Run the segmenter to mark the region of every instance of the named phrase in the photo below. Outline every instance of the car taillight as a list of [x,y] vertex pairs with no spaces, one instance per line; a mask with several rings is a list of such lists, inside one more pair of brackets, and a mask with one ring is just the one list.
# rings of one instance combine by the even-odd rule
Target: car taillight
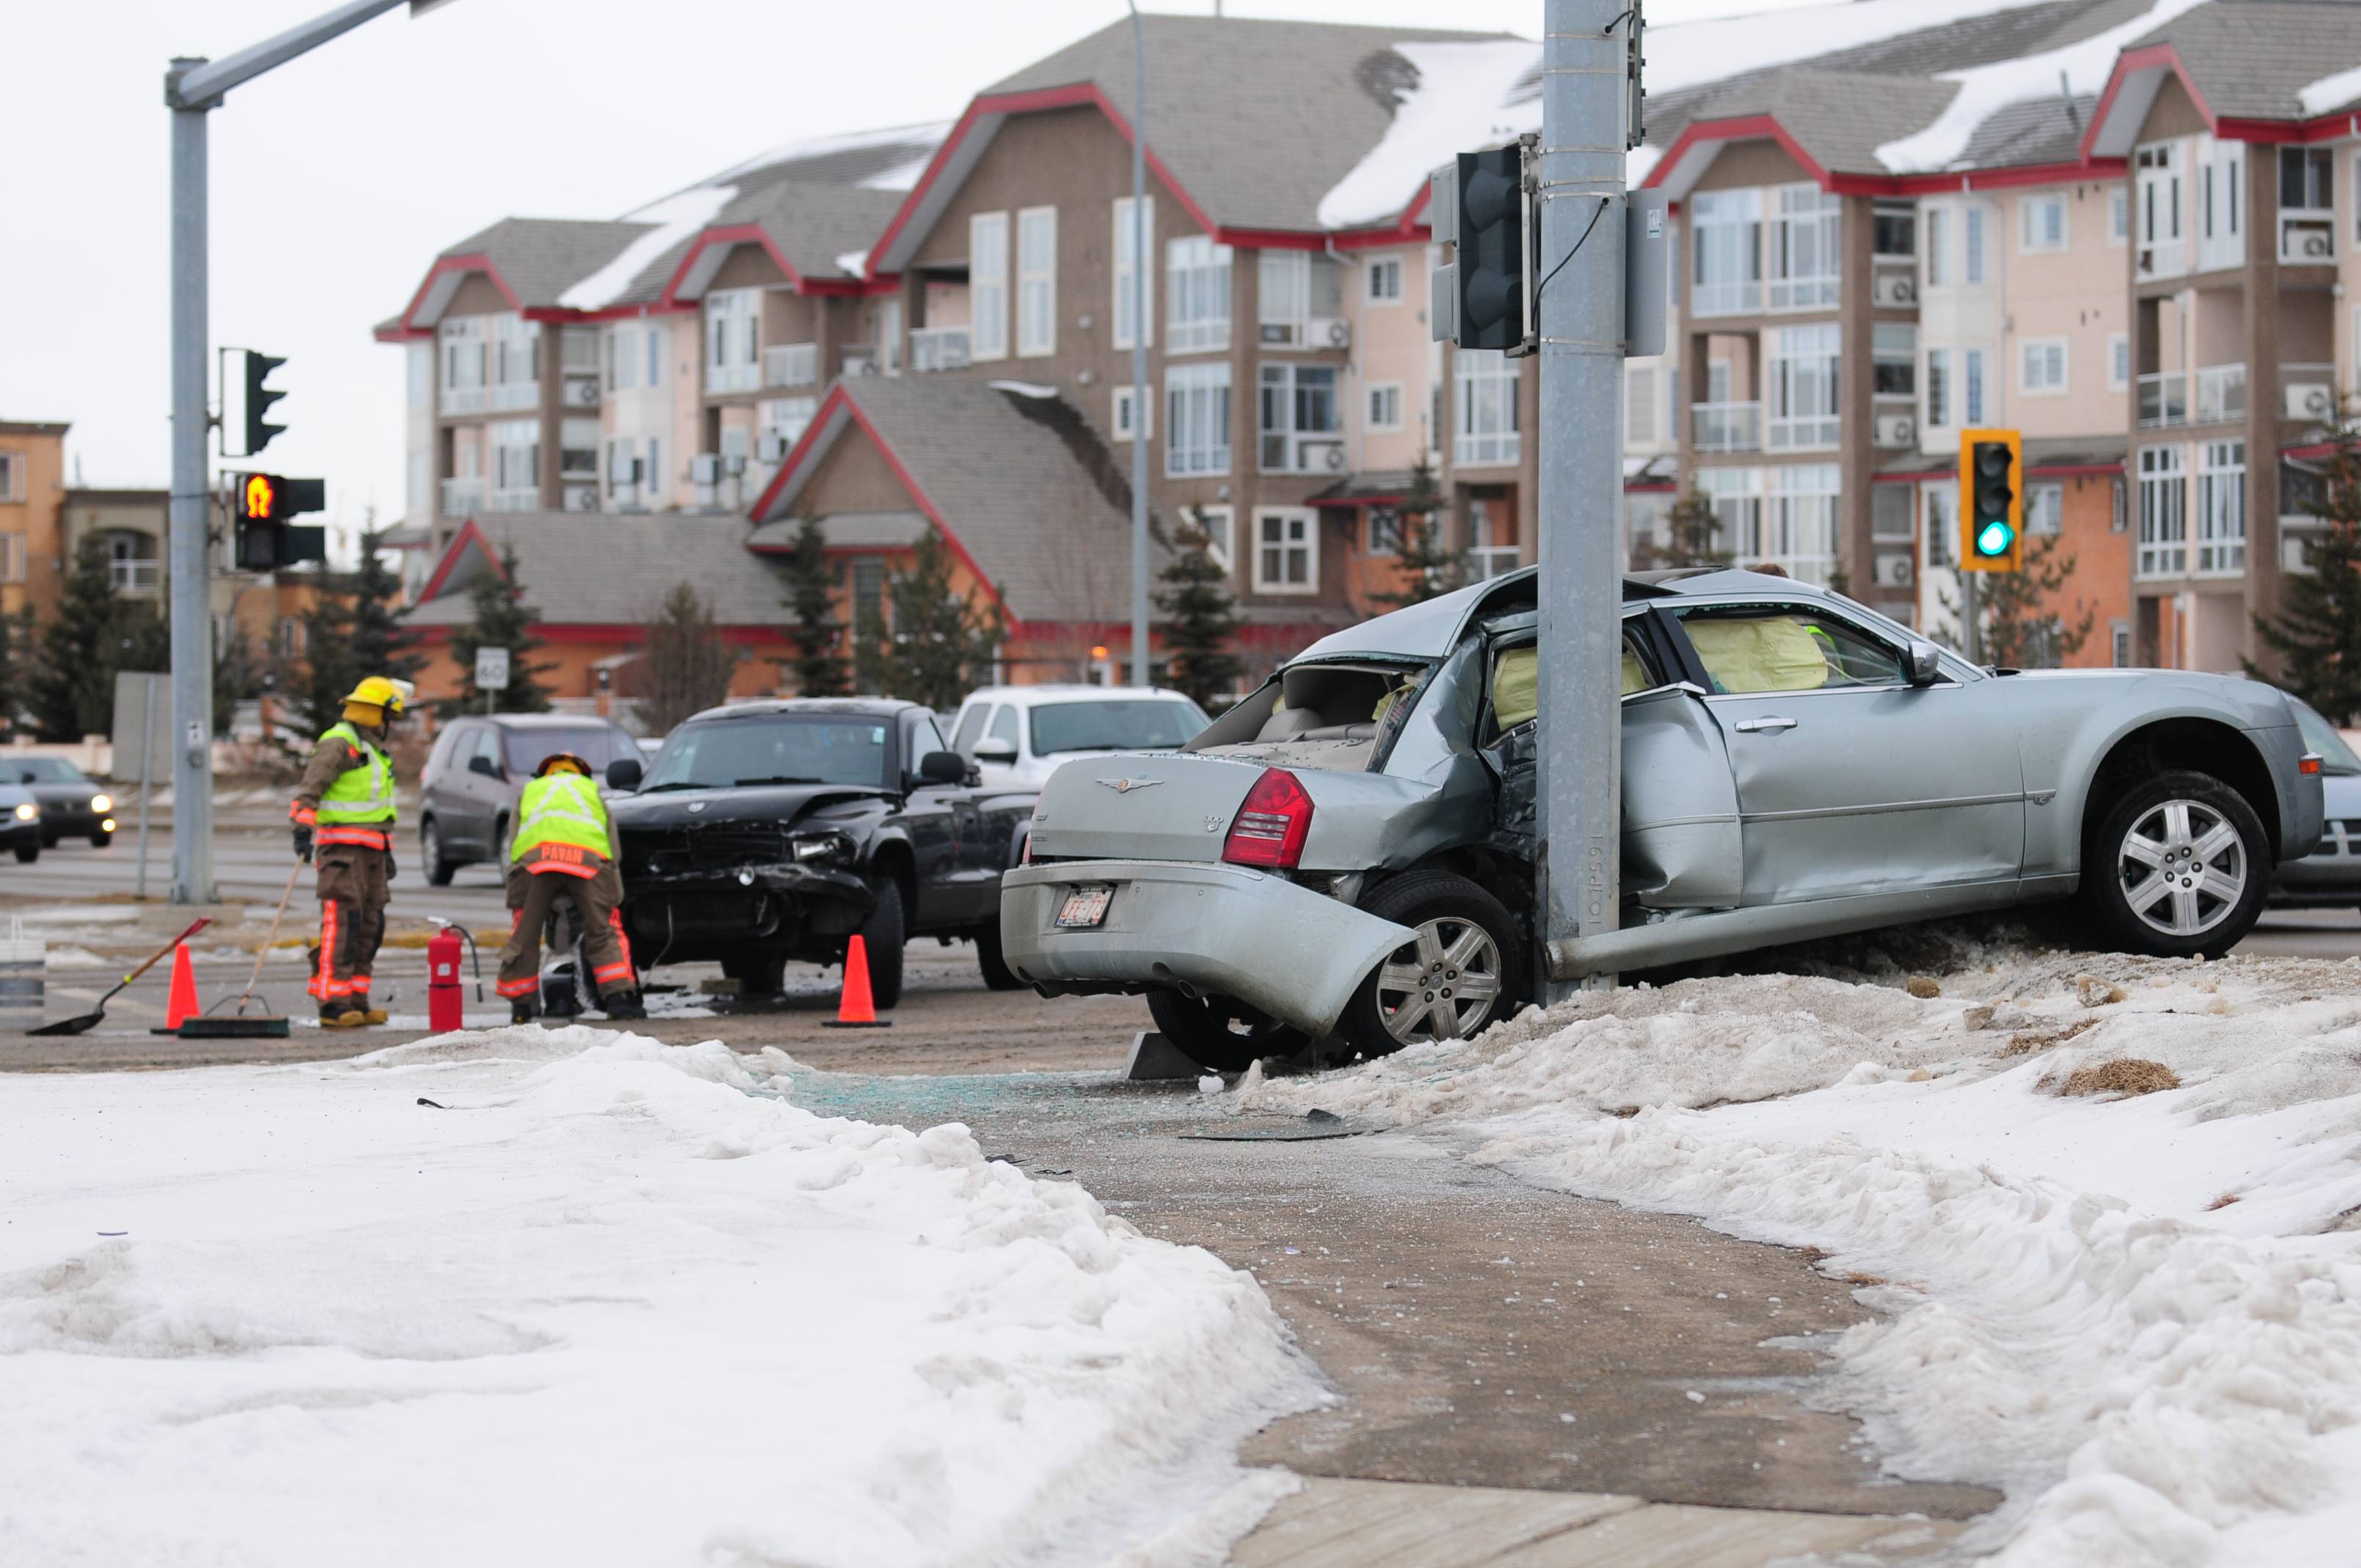
[[1312,803],[1294,773],[1274,768],[1266,770],[1250,789],[1234,820],[1224,844],[1222,859],[1229,863],[1291,870],[1298,864],[1312,817]]

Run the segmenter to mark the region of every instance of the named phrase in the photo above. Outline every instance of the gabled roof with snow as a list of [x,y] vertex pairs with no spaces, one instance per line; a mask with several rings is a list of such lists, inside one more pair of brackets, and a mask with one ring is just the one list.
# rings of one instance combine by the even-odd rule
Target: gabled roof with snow
[[2209,0],[2127,41],[2106,82],[2099,117],[2086,144],[2096,156],[2123,156],[2132,145],[2166,75],[2177,75],[2215,130],[2228,135],[2245,124],[2282,125],[2317,119],[2342,111],[2361,111],[2361,7],[2345,0]]
[[650,231],[647,223],[511,218],[503,220],[444,249],[401,314],[376,328],[379,338],[398,338],[431,332],[468,274],[485,273],[516,311],[544,311],[558,307],[562,294],[578,279],[612,263]]

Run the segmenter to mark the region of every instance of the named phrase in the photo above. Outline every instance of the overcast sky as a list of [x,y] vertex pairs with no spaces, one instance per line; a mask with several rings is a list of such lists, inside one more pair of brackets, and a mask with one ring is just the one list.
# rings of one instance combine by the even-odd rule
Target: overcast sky
[[[371,340],[369,327],[402,306],[437,250],[503,215],[610,217],[774,145],[801,137],[953,117],[979,87],[1125,16],[1112,0],[869,0],[851,5],[788,0],[455,0],[419,20],[396,11],[234,93],[212,119],[212,340],[288,356],[276,417],[291,427],[264,455],[278,471],[328,477],[332,519],[357,526],[372,505],[382,526],[403,508],[401,350]],[[18,67],[0,105],[0,145],[13,149],[6,243],[0,245],[0,420],[70,421],[69,457],[89,486],[162,486],[168,471],[167,126],[160,76],[176,53],[220,58],[330,7],[330,0],[92,0],[45,5],[5,0],[0,48]],[[1231,0],[1229,14],[1539,33],[1542,0]],[[1651,0],[1652,23],[1768,8],[1784,0]],[[1212,0],[1164,0],[1150,10],[1211,12]]]

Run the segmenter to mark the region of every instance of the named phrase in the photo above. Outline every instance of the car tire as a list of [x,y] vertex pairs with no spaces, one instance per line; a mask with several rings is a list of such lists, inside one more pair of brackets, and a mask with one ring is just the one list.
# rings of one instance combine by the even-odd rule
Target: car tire
[[457,865],[444,854],[441,833],[438,825],[431,818],[422,824],[420,836],[421,858],[428,883],[435,886],[447,886],[452,881]]
[[995,919],[974,930],[973,937],[980,973],[987,989],[995,992],[1005,992],[1022,989],[1025,983],[1009,968],[1005,960],[1000,927]]
[[43,833],[41,841],[42,849],[55,849],[60,840],[58,835],[48,833]]
[[1527,938],[1520,922],[1490,892],[1466,878],[1443,872],[1411,872],[1380,884],[1360,905],[1364,912],[1418,931],[1418,938],[1389,954],[1357,986],[1340,1021],[1340,1033],[1352,1047],[1366,1058],[1387,1055],[1413,1044],[1468,1038],[1514,1012],[1524,1002]]
[[90,835],[90,841],[93,848],[103,850],[110,847],[115,836],[111,831],[96,830]]
[[1146,993],[1150,1014],[1159,1029],[1170,1043],[1202,1068],[1223,1073],[1243,1072],[1259,1058],[1290,1057],[1301,1053],[1312,1043],[1303,1032],[1282,1023],[1234,998],[1216,996],[1194,998],[1170,988],[1158,988]]
[[765,1000],[775,996],[783,990],[786,954],[773,952],[744,958],[722,959],[721,964],[724,977],[739,981],[741,998]]
[[875,905],[859,930],[864,945],[873,1005],[882,1010],[897,1006],[903,991],[904,946],[907,937],[900,885],[889,877],[874,885]]
[[41,845],[37,841],[16,846],[15,852],[16,860],[20,863],[29,864],[37,861],[41,851]]
[[[2081,893],[2100,936],[2117,950],[2157,956],[2220,958],[2246,935],[2258,918],[2275,871],[2268,839],[2255,810],[2236,790],[2209,773],[2175,770],[2131,781],[2092,818],[2083,847]],[[2164,866],[2178,864],[2186,875],[2163,877]]]

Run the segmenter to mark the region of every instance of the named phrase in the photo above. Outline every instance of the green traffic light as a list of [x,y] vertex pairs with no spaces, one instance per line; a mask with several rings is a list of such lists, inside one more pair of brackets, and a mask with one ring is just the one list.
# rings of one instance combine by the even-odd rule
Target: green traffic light
[[2003,556],[2008,553],[2013,538],[2013,532],[2005,521],[1995,521],[1985,523],[1976,535],[1976,547],[1980,555],[1990,557]]

